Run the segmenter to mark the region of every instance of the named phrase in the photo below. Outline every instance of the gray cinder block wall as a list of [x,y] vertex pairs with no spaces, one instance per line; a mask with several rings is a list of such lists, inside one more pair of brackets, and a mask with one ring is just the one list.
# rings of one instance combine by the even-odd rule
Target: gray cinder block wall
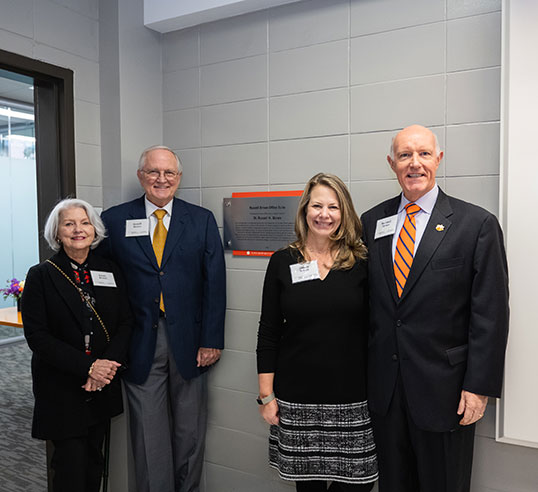
[[[185,170],[180,197],[211,209],[222,227],[222,199],[235,191],[253,191],[301,189],[307,179],[320,170],[337,174],[349,185],[359,213],[399,191],[385,158],[392,134],[413,121],[430,126],[436,133],[446,156],[439,172],[439,184],[448,192],[498,213],[501,32],[501,1],[459,0],[310,0],[163,35],[163,113],[164,143],[179,151]],[[205,468],[206,492],[237,491],[290,491],[289,485],[279,480],[267,465],[267,426],[259,419],[254,399],[257,392],[254,352],[263,278],[267,259],[235,258],[227,254],[228,298],[226,351],[210,378],[210,415]],[[473,492],[536,492],[538,451],[494,442],[495,407],[492,403],[477,430]]]

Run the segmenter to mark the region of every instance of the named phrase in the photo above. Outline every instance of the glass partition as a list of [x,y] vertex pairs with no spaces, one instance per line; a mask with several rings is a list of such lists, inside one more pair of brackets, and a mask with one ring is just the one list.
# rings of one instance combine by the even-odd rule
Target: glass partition
[[[14,278],[24,280],[28,269],[39,261],[36,166],[35,132],[32,78],[0,70],[0,211],[2,219],[0,223],[0,239],[2,244],[0,258],[0,288],[5,288],[8,281]],[[9,336],[22,334],[16,328],[0,327],[0,339]],[[6,300],[0,295],[0,309],[15,306],[15,302],[11,297]]]

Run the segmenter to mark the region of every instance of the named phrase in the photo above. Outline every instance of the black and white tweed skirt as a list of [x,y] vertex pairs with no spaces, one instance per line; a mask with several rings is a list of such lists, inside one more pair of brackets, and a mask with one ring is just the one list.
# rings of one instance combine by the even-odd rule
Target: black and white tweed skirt
[[282,479],[295,481],[310,480],[339,481],[349,483],[368,483],[376,480],[378,476],[377,461],[371,422],[366,402],[343,404],[306,404],[294,403],[278,400],[280,412],[280,423],[270,427],[269,446],[269,465],[277,469]]

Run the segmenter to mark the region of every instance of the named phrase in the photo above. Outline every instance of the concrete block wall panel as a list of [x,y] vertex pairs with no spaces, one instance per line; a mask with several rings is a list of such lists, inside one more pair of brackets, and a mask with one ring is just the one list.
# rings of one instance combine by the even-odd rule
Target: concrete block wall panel
[[411,3],[404,3],[397,0],[381,0],[377,2],[362,2],[351,0],[351,35],[356,36],[365,35],[425,24],[433,23],[437,21],[443,21],[445,17],[445,0],[415,0]]
[[424,25],[352,38],[351,43],[351,84],[357,85],[438,74],[444,72],[445,62],[445,26],[443,22]]
[[203,25],[200,29],[201,34],[200,41],[200,58],[201,64],[205,65],[222,61],[245,58],[251,56],[267,53],[267,24],[265,12],[255,12],[243,16],[235,17],[216,22]]
[[452,126],[447,126],[446,131],[447,135],[445,164],[447,176],[488,175],[498,174],[499,150],[499,136],[500,132],[499,123],[481,123]]
[[267,106],[263,98],[204,107],[202,109],[201,134],[203,147],[266,141],[267,129]]
[[268,12],[269,20],[269,43],[271,51],[280,51],[300,47],[311,46],[336,40],[349,39],[349,0],[334,0],[329,3],[324,0],[313,0],[308,2],[298,2],[290,5],[272,9]]
[[[438,172],[439,184],[451,194],[481,205],[497,214],[499,181],[500,0],[375,0],[308,0],[163,35],[164,133],[186,163],[181,196],[192,198],[215,213],[218,225],[222,228],[222,199],[235,191],[300,190],[308,178],[320,171],[335,172],[349,185],[358,213],[399,192],[399,187],[386,161],[391,139],[398,130],[415,121],[432,127],[446,156]],[[286,492],[294,489],[281,479],[267,467],[267,428],[260,420],[254,400],[256,394],[255,349],[262,288],[267,259],[235,257],[226,252],[228,291],[226,350],[210,377],[210,418],[206,455],[205,492],[249,491]],[[538,471],[529,462],[538,457],[538,451],[498,444],[493,440],[495,406],[490,404],[485,420],[478,425],[473,492],[498,492],[529,491],[538,480]],[[191,111],[189,118],[176,116],[183,111]]]
[[275,184],[298,183],[304,183],[316,173],[329,170],[343,179],[348,179],[349,148],[349,135],[340,135],[338,136],[326,136],[319,138],[312,138],[272,141],[270,145],[269,181]]
[[502,0],[447,0],[446,10],[448,19],[476,15],[484,13],[497,11],[501,10]]
[[31,0],[0,0],[0,45],[2,49],[73,70],[74,75],[76,168],[77,196],[86,200],[95,206],[102,207],[102,187],[99,90],[99,40],[98,31],[99,25],[98,8],[99,0],[42,0],[38,2]]
[[449,73],[447,79],[447,123],[451,124],[466,123],[472,123],[480,121],[498,121],[500,117],[500,68],[487,68],[477,70]]
[[[501,61],[501,41],[500,37],[501,15],[500,11],[487,14],[452,20],[447,23],[447,67],[449,71],[463,70],[482,67],[499,66]],[[474,48],[469,50],[469,45]]]
[[181,162],[183,170],[183,174],[181,180],[181,188],[185,189],[188,188],[195,188],[199,189],[201,185],[201,154],[202,152],[200,148],[195,148],[191,149],[186,149],[181,151]]
[[265,96],[267,81],[267,54],[221,62],[201,67],[200,84],[201,104],[205,106],[209,105],[260,98]]
[[335,90],[319,91],[271,98],[269,105],[270,115],[270,130],[269,134],[270,140],[279,140],[318,136],[348,134],[348,104],[349,95],[347,89],[333,89]]
[[174,72],[164,74],[163,79],[163,105],[170,110],[177,110],[193,108],[199,106],[200,102],[199,68],[195,68],[185,69]]
[[206,187],[233,186],[238,183],[245,185],[254,185],[267,181],[268,153],[268,145],[266,142],[258,143],[231,145],[219,147],[204,148],[202,151],[203,164],[202,173],[202,186]]
[[271,53],[270,62],[270,77],[269,81],[270,95],[275,96],[343,87],[347,87],[348,81],[348,40],[340,40],[332,42]]
[[199,108],[167,111],[163,113],[163,138],[164,144],[171,148],[178,149],[191,149],[200,147],[200,125],[201,117]]
[[177,194],[178,197],[188,202],[192,203],[196,205],[202,205],[202,200],[201,193],[198,189],[192,188],[182,188]]

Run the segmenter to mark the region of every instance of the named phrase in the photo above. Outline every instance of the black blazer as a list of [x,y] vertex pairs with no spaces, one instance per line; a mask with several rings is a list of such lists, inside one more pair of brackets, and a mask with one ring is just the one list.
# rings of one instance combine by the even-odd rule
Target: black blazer
[[[105,334],[100,324],[94,318],[91,356],[86,355],[82,327],[83,305],[77,290],[47,261],[31,268],[28,273],[22,298],[22,316],[25,336],[32,351],[32,373],[35,401],[32,436],[41,439],[61,439],[86,435],[88,426],[121,413],[123,409],[120,384],[118,376],[100,392],[87,392],[80,387],[87,381],[89,367],[96,358],[113,360],[125,364],[131,328],[131,314],[124,281],[119,269],[114,263],[91,252],[87,261],[91,270],[113,272],[117,287],[94,287],[97,311],[110,335],[110,343],[106,342]],[[62,250],[50,259],[74,280],[67,255]]]
[[362,218],[366,243],[369,249],[370,315],[368,382],[368,399],[372,411],[384,416],[389,407],[397,376],[400,371],[411,416],[419,428],[431,431],[447,431],[456,428],[461,417],[456,414],[462,389],[478,394],[499,397],[501,393],[509,315],[507,266],[501,229],[495,217],[484,209],[446,195],[440,189],[437,201],[420,243],[401,299],[397,298],[392,257],[392,235],[374,240],[377,220],[397,213],[400,196],[384,202],[365,213]]

